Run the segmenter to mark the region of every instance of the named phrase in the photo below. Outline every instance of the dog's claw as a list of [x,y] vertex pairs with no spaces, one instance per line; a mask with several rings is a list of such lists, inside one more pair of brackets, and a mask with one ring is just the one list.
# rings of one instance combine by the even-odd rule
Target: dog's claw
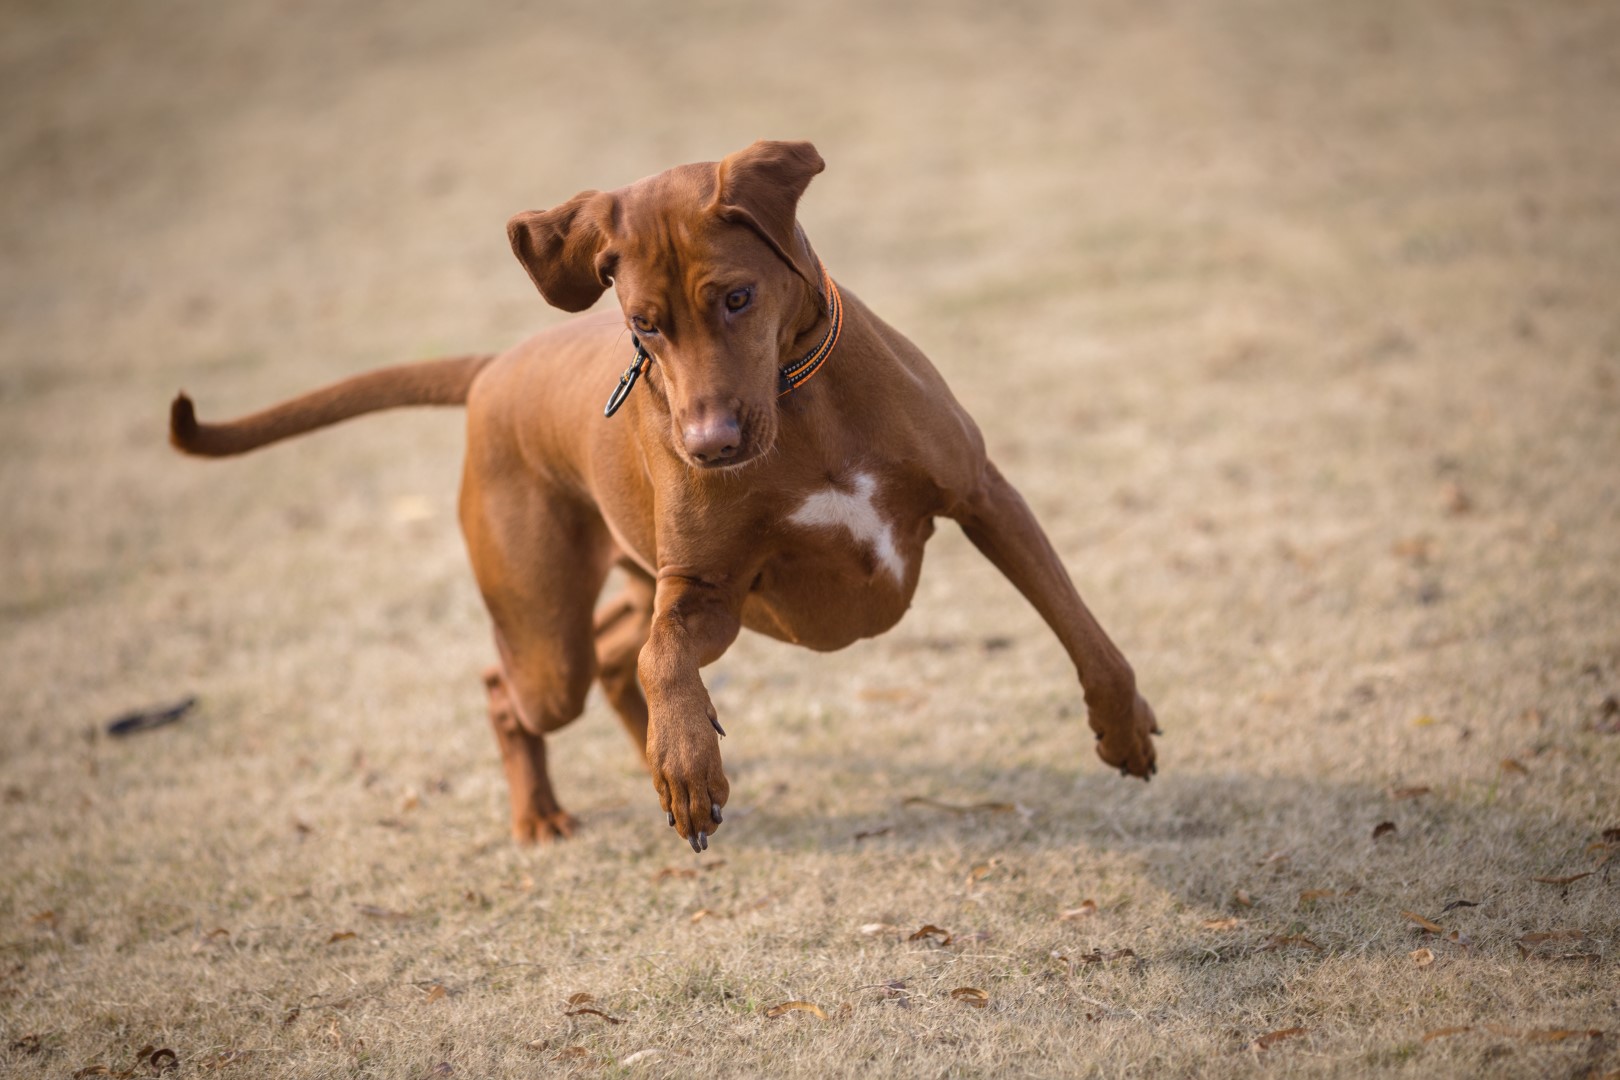
[[700,850],[707,850],[708,844],[708,839],[706,831],[699,831],[698,838]]
[[716,824],[722,823],[723,819],[720,805],[716,804],[712,806],[711,815]]
[[725,737],[726,733],[715,715],[711,714],[709,718],[713,727],[721,737]]
[[674,827],[676,823],[676,818],[673,812],[668,812],[668,824],[670,827]]

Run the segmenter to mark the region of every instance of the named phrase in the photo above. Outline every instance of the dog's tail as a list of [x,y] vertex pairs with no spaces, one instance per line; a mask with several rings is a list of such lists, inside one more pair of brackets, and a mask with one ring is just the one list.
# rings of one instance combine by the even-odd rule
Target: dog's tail
[[275,405],[239,419],[215,424],[198,423],[192,401],[183,391],[172,402],[170,418],[170,444],[185,453],[209,457],[235,455],[370,412],[404,406],[465,404],[473,380],[494,355],[474,355],[392,366],[367,372]]

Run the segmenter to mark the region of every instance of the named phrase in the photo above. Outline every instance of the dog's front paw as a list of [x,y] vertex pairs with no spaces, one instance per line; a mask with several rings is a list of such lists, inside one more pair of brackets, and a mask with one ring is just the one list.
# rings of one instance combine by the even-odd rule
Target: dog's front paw
[[646,751],[647,764],[669,824],[698,852],[708,849],[708,839],[722,823],[722,809],[729,796],[729,784],[724,774],[717,738],[721,732],[713,706],[704,694],[701,706],[653,714],[649,727]]
[[1161,733],[1152,707],[1139,695],[1135,695],[1131,715],[1114,718],[1100,717],[1094,714],[1091,719],[1093,729],[1098,732],[1096,749],[1099,756],[1105,763],[1120,770],[1122,775],[1134,776],[1147,780],[1157,772],[1156,755],[1152,735]]

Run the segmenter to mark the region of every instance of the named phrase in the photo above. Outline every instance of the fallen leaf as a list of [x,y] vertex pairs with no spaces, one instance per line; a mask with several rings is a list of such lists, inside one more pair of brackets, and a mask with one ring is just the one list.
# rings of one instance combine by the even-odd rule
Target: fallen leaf
[[329,945],[338,942],[353,939],[357,937],[356,933],[352,931],[339,931],[331,934],[326,943]]
[[662,1048],[654,1047],[632,1053],[622,1058],[619,1063],[622,1066],[631,1066],[644,1061],[654,1060],[666,1053]]
[[189,696],[169,705],[129,712],[107,723],[106,730],[110,736],[122,737],[164,726],[179,721],[197,704],[196,696]]
[[1211,918],[1203,920],[1201,924],[1203,928],[1212,930],[1225,931],[1236,929],[1243,924],[1243,920],[1236,917],[1226,917],[1224,918]]
[[1086,899],[1077,907],[1063,911],[1059,916],[1059,921],[1074,921],[1090,917],[1097,913],[1098,907],[1095,901],[1091,899]]
[[703,908],[696,911],[690,916],[689,921],[691,924],[695,924],[705,919],[717,915],[711,909]]
[[1529,775],[1528,768],[1514,758],[1504,758],[1500,764],[1501,771],[1505,773],[1520,775]]
[[448,990],[441,984],[435,983],[426,992],[424,1000],[429,1003],[444,999],[448,996]]
[[1122,948],[1115,951],[1106,953],[1099,949],[1094,949],[1091,953],[1083,955],[1077,958],[1077,962],[1088,965],[1106,963],[1122,959],[1133,958],[1137,955],[1129,948]]
[[953,804],[921,796],[911,796],[902,800],[902,806],[924,806],[958,814],[965,814],[977,812],[1004,813],[1016,812],[1018,808],[1015,804],[1002,802],[983,802],[971,804]]
[[567,1003],[571,1005],[580,1005],[596,1001],[593,995],[587,992],[576,992],[567,998]]
[[1000,859],[992,859],[991,861],[973,866],[967,875],[966,884],[970,888],[991,874],[1000,863]]
[[1530,880],[1541,883],[1564,886],[1592,875],[1594,871],[1588,871],[1561,877],[1546,877],[1540,876],[1534,877]]
[[1429,966],[1433,964],[1435,960],[1435,955],[1431,949],[1427,948],[1420,948],[1409,953],[1409,955],[1416,965],[1421,968]]
[[1598,1039],[1603,1037],[1603,1031],[1595,1029],[1517,1029],[1495,1024],[1487,1024],[1484,1029],[1492,1033],[1507,1037],[1520,1039],[1531,1042],[1560,1042],[1571,1038],[1582,1037]]
[[1383,821],[1376,825],[1372,833],[1372,838],[1375,842],[1384,836],[1397,832],[1398,827],[1394,821]]
[[1261,866],[1271,865],[1279,867],[1291,860],[1291,849],[1278,849],[1266,853],[1256,865]]
[[1574,941],[1584,939],[1585,935],[1583,931],[1577,930],[1527,933],[1516,940],[1521,944],[1534,945],[1550,941]]
[[1421,797],[1430,793],[1432,789],[1427,786],[1415,786],[1411,787],[1393,788],[1387,791],[1388,797],[1394,801],[1403,801]]
[[1256,1038],[1250,1045],[1251,1050],[1263,1051],[1281,1041],[1307,1033],[1308,1029],[1301,1027],[1296,1027],[1271,1032]]
[[1446,931],[1444,927],[1424,917],[1413,912],[1402,910],[1401,915],[1431,933],[1442,934]]
[[820,1006],[808,1001],[794,1000],[772,1006],[765,1010],[765,1017],[772,1019],[778,1018],[791,1012],[808,1012],[823,1020],[829,1019],[826,1013]]
[[1400,558],[1406,559],[1417,565],[1424,565],[1429,561],[1432,553],[1433,539],[1424,533],[1399,540],[1392,546],[1392,554]]
[[986,991],[975,987],[959,987],[951,990],[949,995],[952,999],[975,1008],[985,1008],[989,1000],[989,996]]
[[1446,914],[1455,909],[1469,907],[1475,907],[1480,906],[1476,902],[1465,900],[1454,900],[1446,904],[1442,910],[1442,914]]
[[584,1016],[588,1015],[598,1017],[614,1025],[623,1024],[623,1020],[612,1016],[600,1010],[590,1006],[583,1006],[577,1009],[565,1010],[564,1015],[571,1017]]
[[231,1048],[220,1052],[197,1063],[198,1068],[205,1071],[220,1070],[247,1060],[254,1051]]
[[1233,897],[1233,901],[1244,908],[1252,908],[1254,905],[1254,901],[1251,895],[1244,889],[1239,888],[1234,890]]
[[903,705],[919,703],[925,696],[914,690],[905,688],[892,688],[870,687],[857,691],[857,698],[862,701],[872,703]]
[[1338,895],[1335,889],[1313,889],[1300,892],[1300,904],[1312,903],[1322,899],[1333,898]]
[[935,939],[940,946],[949,946],[954,938],[949,931],[931,924],[926,924],[908,936],[907,941],[913,941]]
[[889,825],[885,825],[874,829],[859,831],[855,833],[853,839],[857,843],[865,839],[880,837],[888,834],[893,831],[893,826]]
[[1473,1026],[1453,1026],[1436,1029],[1426,1032],[1422,1037],[1422,1042],[1428,1042],[1436,1039],[1473,1031]]

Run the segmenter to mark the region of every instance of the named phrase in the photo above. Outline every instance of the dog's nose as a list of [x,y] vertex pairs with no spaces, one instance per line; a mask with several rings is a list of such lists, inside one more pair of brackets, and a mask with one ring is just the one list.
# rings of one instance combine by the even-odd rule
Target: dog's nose
[[687,423],[683,428],[684,442],[687,451],[693,459],[705,465],[719,463],[733,458],[738,454],[741,443],[740,427],[735,417],[728,415],[716,415]]

